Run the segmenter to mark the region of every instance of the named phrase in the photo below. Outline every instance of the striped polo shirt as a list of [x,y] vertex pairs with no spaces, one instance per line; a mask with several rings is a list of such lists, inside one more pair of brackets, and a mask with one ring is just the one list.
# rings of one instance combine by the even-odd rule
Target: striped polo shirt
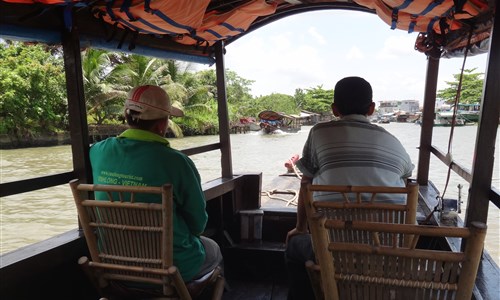
[[[397,187],[405,187],[406,179],[410,177],[414,167],[408,154],[398,139],[381,127],[371,123],[364,115],[348,115],[337,121],[319,123],[312,127],[304,147],[302,157],[297,163],[297,167],[302,171],[305,176],[313,178],[313,184],[337,185],[399,186]],[[315,200],[326,200],[327,195],[329,200],[338,200],[342,199],[339,195],[335,196],[317,192],[314,196]],[[377,198],[383,200],[383,195]]]

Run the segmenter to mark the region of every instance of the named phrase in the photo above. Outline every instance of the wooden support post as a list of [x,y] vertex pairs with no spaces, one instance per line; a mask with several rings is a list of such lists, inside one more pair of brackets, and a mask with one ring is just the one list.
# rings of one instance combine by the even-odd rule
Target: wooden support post
[[435,108],[437,84],[439,69],[439,53],[430,53],[428,56],[428,60],[424,101],[421,126],[421,130],[419,152],[418,166],[417,183],[424,186],[428,184],[430,159],[433,127]]
[[225,72],[224,53],[224,41],[218,41],[215,46],[216,65],[217,87],[217,97],[219,121],[219,133],[221,148],[221,158],[222,178],[230,178],[233,176],[231,151],[229,118],[227,101]]
[[472,171],[472,179],[468,196],[466,216],[465,220],[466,226],[470,226],[473,221],[487,223],[488,212],[488,208],[491,197],[491,186],[494,163],[495,149],[500,113],[500,105],[498,104],[500,92],[500,52],[500,16],[500,8],[499,1],[497,1],[496,12],[496,16],[490,38],[490,48],[485,76],[481,106],[481,112],[477,132]]
[[71,32],[64,31],[62,34],[63,55],[66,80],[70,131],[74,173],[81,183],[92,183],[92,177],[89,154],[89,138],[86,111],[86,105],[84,93],[82,68],[81,59],[81,52],[78,33],[76,28],[72,28]]

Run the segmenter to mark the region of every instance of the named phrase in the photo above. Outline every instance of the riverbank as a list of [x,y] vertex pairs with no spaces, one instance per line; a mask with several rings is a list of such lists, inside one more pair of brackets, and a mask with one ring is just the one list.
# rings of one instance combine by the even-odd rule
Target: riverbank
[[[38,147],[42,147],[66,145],[70,145],[70,136],[69,132],[61,132],[63,133],[43,134],[35,135],[23,138],[19,138],[5,134],[0,134],[0,149],[14,149]],[[128,126],[124,124],[113,125],[89,125],[89,142],[90,144],[118,135],[128,128]],[[231,133],[235,134],[252,132],[248,125],[240,124],[234,124],[230,129]],[[183,131],[184,136],[201,136],[193,131],[187,130]],[[217,134],[216,129],[205,131],[204,136]],[[176,138],[172,132],[168,132],[166,137],[169,138]]]
[[31,136],[27,138],[19,139],[6,134],[0,134],[0,149],[13,149],[35,147],[43,147],[52,146],[65,145],[70,144],[70,135],[67,131],[62,133],[46,134],[45,135]]
[[[62,133],[42,134],[38,134],[23,138],[19,138],[5,134],[0,134],[0,149],[12,149],[36,147],[56,146],[63,145],[70,145],[70,132],[60,132]],[[105,125],[89,125],[88,129],[89,133],[89,143],[93,143],[112,136],[116,136],[125,130],[128,126],[124,124]]]

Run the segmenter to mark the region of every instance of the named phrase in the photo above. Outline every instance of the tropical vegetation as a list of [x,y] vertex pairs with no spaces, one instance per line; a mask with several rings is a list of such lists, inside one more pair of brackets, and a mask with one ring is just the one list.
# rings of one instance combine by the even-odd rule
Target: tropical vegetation
[[[214,69],[195,70],[192,64],[171,60],[165,60],[142,56],[111,52],[97,49],[87,49],[82,51],[82,67],[84,90],[89,124],[123,124],[123,101],[132,87],[145,84],[159,85],[169,93],[174,105],[184,110],[185,114],[184,118],[173,118],[170,122],[171,133],[176,136],[214,134],[218,131],[216,74]],[[36,135],[57,133],[68,129],[67,116],[67,103],[63,63],[60,48],[43,45],[24,44],[19,42],[0,41],[0,124],[0,134],[6,134],[18,139],[28,139]],[[323,114],[331,111],[330,106],[334,91],[324,89],[322,85],[305,89],[296,89],[293,96],[277,93],[255,97],[251,95],[251,86],[254,81],[243,78],[231,70],[226,70],[226,78],[229,115],[231,123],[238,123],[240,118],[256,117],[261,110],[272,110],[290,114],[297,114],[302,110]],[[462,102],[477,102],[481,94],[482,80],[480,73],[474,73],[474,70],[465,70],[462,85]],[[450,87],[439,91],[438,97],[450,102],[454,99],[459,77],[455,75],[456,82],[446,82]]]
[[447,87],[443,89],[438,91],[437,97],[449,104],[455,103],[455,100],[458,96],[459,103],[470,104],[479,103],[481,99],[484,80],[484,73],[475,72],[476,68],[471,69],[464,69],[463,74],[462,81],[460,85],[460,80],[461,74],[459,73],[453,75],[454,79],[453,81],[446,81]]
[[0,44],[0,133],[7,133],[15,137],[28,139],[34,135],[42,133],[46,134],[67,129],[67,107],[64,84],[65,80],[62,60],[59,52],[53,52],[39,45],[33,45],[28,47],[18,43]]

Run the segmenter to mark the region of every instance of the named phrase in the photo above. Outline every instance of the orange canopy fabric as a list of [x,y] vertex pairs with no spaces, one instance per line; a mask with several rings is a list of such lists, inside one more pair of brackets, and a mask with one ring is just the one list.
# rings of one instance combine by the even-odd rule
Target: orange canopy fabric
[[[318,1],[312,0],[294,4],[283,0],[268,1],[264,0],[230,1],[212,0],[177,0],[173,1],[159,0],[102,0],[98,1],[82,0],[0,0],[6,2],[22,4],[88,6],[95,17],[122,29],[128,29],[140,34],[150,34],[161,37],[166,37],[170,40],[183,45],[209,47],[219,40],[226,40],[231,42],[231,38],[243,34],[258,21],[262,24],[275,20],[274,16],[270,18],[261,18],[272,15],[277,15],[276,19],[307,7],[314,7],[315,3],[332,4],[350,2],[346,0]],[[499,1],[485,0],[352,0],[359,6],[371,9],[391,28],[420,33],[415,44],[415,49],[425,53],[434,47],[444,52],[460,52],[467,45],[469,36],[471,36],[470,45],[489,40],[493,17],[493,6]],[[68,26],[71,26],[71,15],[67,13]]]

